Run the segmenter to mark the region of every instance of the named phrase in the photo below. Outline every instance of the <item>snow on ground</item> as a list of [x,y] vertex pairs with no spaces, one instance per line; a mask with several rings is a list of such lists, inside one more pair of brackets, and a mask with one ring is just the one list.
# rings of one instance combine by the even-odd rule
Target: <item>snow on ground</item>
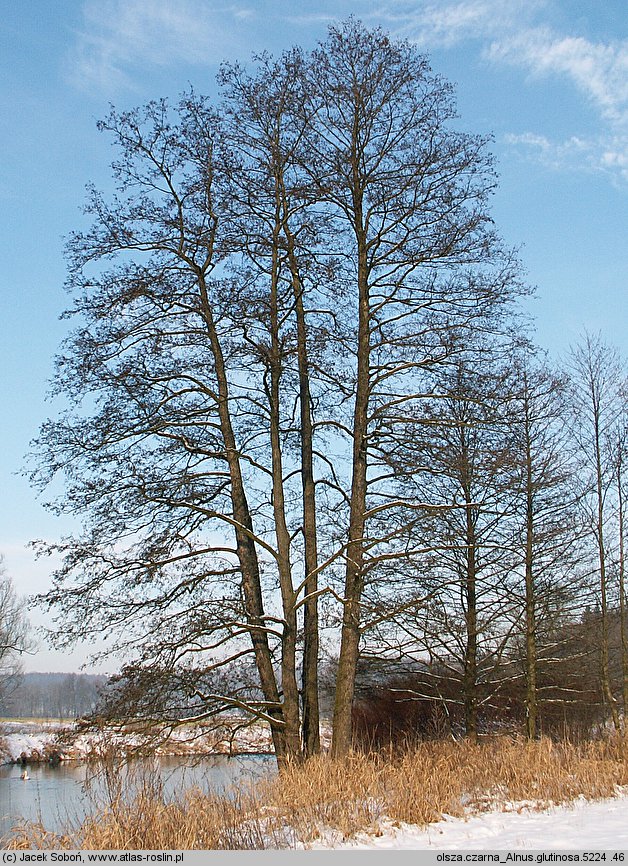
[[5,724],[0,727],[0,764],[14,762],[24,753],[32,760],[40,760],[54,748],[59,725],[50,724],[20,723],[19,725],[13,724]]
[[266,753],[272,751],[272,741],[268,727],[262,724],[242,725],[241,720],[231,719],[217,727],[205,730],[180,728],[172,732],[168,738],[158,744],[149,741],[139,733],[106,731],[77,732],[74,723],[61,724],[24,721],[0,724],[0,764],[16,762],[24,752],[30,762],[46,760],[52,751],[57,751],[64,760],[80,760],[114,751],[123,754],[131,749],[147,745],[158,754],[169,755]]
[[489,851],[526,849],[533,850],[603,850],[628,851],[628,795],[622,794],[615,798],[593,802],[580,798],[570,805],[558,806],[546,811],[532,811],[526,808],[516,809],[516,804],[510,804],[510,812],[495,811],[470,816],[466,819],[449,818],[422,828],[412,825],[382,821],[377,835],[362,833],[350,840],[335,843],[329,839],[311,844],[310,848],[361,849],[425,849],[448,850],[460,849]]
[[[0,728],[0,764],[17,761],[22,753],[26,753],[29,761],[45,760],[53,750],[58,752],[64,760],[82,760],[114,751],[123,754],[131,749],[145,746],[160,755],[223,754],[262,754],[272,752],[272,740],[269,727],[263,723],[245,724],[238,718],[225,718],[221,724],[206,729],[181,727],[175,730],[166,738],[158,743],[130,730],[121,733],[107,730],[78,733],[73,722],[64,724],[23,721],[1,723]],[[321,740],[324,747],[329,744],[331,736],[326,727],[321,732]]]

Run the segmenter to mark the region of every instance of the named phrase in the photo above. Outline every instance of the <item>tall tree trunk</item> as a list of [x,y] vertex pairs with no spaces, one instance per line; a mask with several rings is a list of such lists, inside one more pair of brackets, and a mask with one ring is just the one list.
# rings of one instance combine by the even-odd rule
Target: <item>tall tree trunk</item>
[[538,714],[537,693],[537,657],[536,634],[536,600],[534,566],[534,499],[530,410],[527,378],[524,373],[524,431],[526,474],[526,528],[525,551],[525,671],[526,693],[525,700],[526,722],[526,735],[528,739],[535,739],[537,735],[537,718]]
[[525,699],[526,719],[526,735],[528,739],[535,739],[537,735],[537,718],[538,714],[537,693],[537,658],[536,635],[536,600],[534,574],[534,524],[530,450],[528,442],[527,457],[526,535],[525,552],[525,640],[526,662],[526,695]]
[[623,726],[625,732],[628,709],[628,638],[626,618],[625,571],[624,524],[624,502],[622,478],[623,466],[623,443],[618,443],[617,478],[618,518],[619,550],[619,582],[620,604],[620,621],[622,656],[622,694]]
[[600,578],[601,624],[600,657],[602,689],[610,710],[614,728],[620,731],[620,723],[616,700],[613,694],[610,672],[609,655],[609,634],[608,613],[606,556],[604,534],[604,497],[601,446],[601,436],[599,426],[599,415],[596,410],[594,421],[596,476],[597,522],[596,529]]
[[359,653],[361,614],[361,600],[364,583],[364,538],[367,484],[367,451],[368,411],[370,391],[370,306],[367,259],[366,234],[363,228],[362,200],[359,188],[357,158],[354,167],[354,207],[358,260],[357,283],[358,287],[357,377],[353,424],[352,469],[349,527],[346,562],[343,619],[339,660],[336,683],[333,725],[332,754],[336,757],[348,754],[352,743],[352,710]]
[[270,321],[271,343],[268,361],[270,380],[267,390],[269,409],[272,474],[272,502],[277,548],[277,564],[283,615],[283,628],[281,652],[281,685],[283,696],[284,737],[286,749],[291,756],[301,756],[299,694],[296,672],[296,653],[297,631],[296,596],[293,588],[290,549],[290,533],[286,521],[281,434],[280,436],[280,393],[282,370],[282,350],[279,329],[278,282],[279,276],[278,229],[280,223],[278,217],[276,221],[277,230],[273,239],[272,266],[270,289]]
[[286,739],[282,707],[266,629],[258,558],[254,539],[253,524],[243,482],[239,456],[231,421],[228,383],[222,350],[213,318],[204,275],[198,272],[197,277],[199,285],[202,313],[206,326],[214,361],[218,386],[218,411],[231,483],[231,497],[236,540],[236,553],[240,566],[246,617],[249,628],[261,688],[265,701],[265,714],[272,719],[271,732],[275,754],[280,765],[290,757],[290,747]]
[[466,554],[465,595],[466,643],[464,661],[463,684],[463,693],[465,728],[466,736],[473,741],[477,741],[478,731],[477,676],[478,633],[477,612],[476,542],[470,493],[465,489],[466,507]]
[[310,381],[310,371],[303,287],[296,252],[296,242],[289,223],[289,203],[282,173],[278,178],[282,212],[282,228],[286,239],[288,264],[290,271],[295,308],[297,341],[297,356],[299,380],[300,458],[303,520],[304,558],[303,649],[302,677],[303,731],[303,745],[306,758],[320,752],[320,718],[318,677],[319,665],[318,565],[317,513],[313,461],[314,441]]
[[289,256],[295,304],[297,331],[297,348],[299,380],[301,474],[303,519],[305,580],[304,589],[305,596],[303,628],[304,638],[302,683],[303,703],[303,734],[305,754],[309,756],[320,752],[320,717],[318,687],[319,643],[318,591],[318,552],[316,498],[313,465],[313,430],[306,325],[302,286],[294,250],[293,238],[289,236]]

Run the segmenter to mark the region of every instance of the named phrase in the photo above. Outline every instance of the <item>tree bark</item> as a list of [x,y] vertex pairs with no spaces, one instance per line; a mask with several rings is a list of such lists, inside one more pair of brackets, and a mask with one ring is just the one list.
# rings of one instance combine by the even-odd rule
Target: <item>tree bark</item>
[[526,529],[525,552],[525,639],[526,661],[526,696],[525,700],[526,714],[526,735],[528,739],[535,739],[537,735],[537,658],[536,635],[536,599],[534,573],[534,506],[532,484],[532,463],[531,446],[529,432],[529,419],[526,418],[526,431],[525,435],[526,455]]
[[278,281],[279,277],[279,215],[277,211],[272,250],[272,266],[270,286],[270,320],[271,342],[268,361],[270,380],[268,389],[272,477],[272,502],[277,549],[277,564],[283,615],[283,629],[281,651],[281,687],[283,695],[283,707],[284,737],[287,751],[292,756],[301,756],[300,732],[299,694],[296,673],[296,654],[297,632],[296,597],[292,580],[292,571],[290,550],[291,542],[286,519],[280,422],[280,396],[282,369],[282,350],[279,331]]
[[[364,538],[367,486],[367,454],[368,412],[370,392],[370,308],[366,234],[363,224],[363,204],[359,176],[358,154],[354,152],[353,177],[353,203],[358,259],[357,285],[358,295],[357,370],[352,434],[352,470],[349,527],[346,560],[343,618],[333,720],[332,754],[337,757],[347,754],[352,746],[352,711],[359,652],[362,592],[364,585]],[[353,142],[357,143],[358,131],[355,127]]]
[[617,475],[618,528],[619,542],[619,583],[620,605],[620,620],[622,667],[622,694],[623,726],[625,732],[628,709],[628,635],[626,618],[625,571],[624,524],[624,494],[622,481],[623,467],[623,442],[619,442],[618,446]]
[[464,658],[463,691],[465,730],[466,736],[473,742],[477,741],[478,731],[477,674],[478,633],[477,606],[476,543],[472,501],[469,487],[465,485],[466,543],[466,569],[464,589],[465,595],[466,644]]
[[197,273],[202,313],[206,326],[214,361],[218,388],[218,411],[231,483],[231,497],[235,527],[237,557],[240,565],[245,608],[261,687],[266,703],[265,712],[272,718],[271,731],[276,756],[279,765],[291,756],[291,745],[285,734],[285,723],[266,628],[258,558],[253,537],[253,525],[245,490],[230,412],[228,383],[222,350],[214,322],[205,279],[203,273]]
[[318,684],[319,646],[318,585],[318,550],[316,496],[313,465],[313,433],[306,323],[302,287],[294,251],[292,236],[288,239],[290,264],[295,304],[297,331],[297,348],[299,380],[300,443],[305,575],[304,588],[305,595],[303,629],[304,640],[302,681],[303,699],[303,736],[305,753],[307,757],[320,752],[320,718]]

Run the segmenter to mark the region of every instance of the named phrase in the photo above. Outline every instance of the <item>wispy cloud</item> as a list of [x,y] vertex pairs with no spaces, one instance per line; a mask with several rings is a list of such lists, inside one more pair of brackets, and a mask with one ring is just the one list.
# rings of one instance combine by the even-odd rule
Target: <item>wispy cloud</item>
[[87,0],[83,7],[83,21],[74,45],[67,58],[67,75],[74,85],[85,89],[108,92],[133,87],[133,73],[139,65],[164,66],[178,62],[207,65],[219,62],[233,53],[239,26],[256,15],[250,6],[213,4],[197,0],[178,0],[177,4],[169,0]]
[[[554,0],[359,0],[352,10],[369,23],[378,23],[428,49],[450,48],[467,42],[487,64],[516,67],[532,78],[561,79],[580,92],[599,115],[599,127],[594,140],[572,139],[539,145],[534,132],[514,130],[511,143],[555,167],[580,165],[588,170],[595,164],[600,169],[624,177],[628,158],[628,40],[594,41],[551,22]],[[76,86],[106,94],[133,87],[141,67],[164,67],[178,63],[209,65],[248,51],[260,7],[248,0],[126,0],[85,0],[82,24],[68,59],[68,76]],[[317,27],[344,13],[346,0],[335,3],[298,4],[289,11],[284,0],[279,0],[274,12],[283,24]]]
[[574,136],[565,141],[551,142],[542,137],[528,134],[510,136],[511,143],[521,146],[545,164],[557,168],[583,168],[605,172],[617,179],[628,182],[628,41],[604,44],[592,42],[582,37],[558,36],[547,28],[534,28],[492,43],[486,51],[486,56],[494,62],[504,62],[524,69],[534,76],[560,76],[569,80],[600,114],[599,133],[589,140]]
[[391,0],[379,9],[381,17],[401,34],[425,47],[451,47],[460,42],[472,39],[484,40],[503,32],[510,32],[533,21],[535,11],[545,5],[545,0],[468,0],[444,0],[440,2],[408,2],[404,0]]
[[575,137],[555,143],[535,133],[512,134],[509,139],[512,144],[523,147],[546,164],[555,167],[594,167],[626,178],[628,159],[628,40],[597,42],[578,34],[560,32],[549,24],[551,4],[546,0],[444,0],[440,3],[411,3],[404,0],[389,0],[381,15],[400,33],[426,47],[451,47],[465,42],[477,44],[481,58],[492,64],[506,64],[523,70],[532,77],[551,77],[565,81],[576,87],[600,115],[600,132],[593,140]]
[[518,151],[526,158],[542,164],[548,168],[558,170],[587,170],[593,172],[604,172],[615,178],[628,182],[628,143],[625,137],[612,135],[595,138],[588,138],[573,136],[561,141],[553,141],[541,134],[529,132],[518,134],[510,133],[503,137],[507,145]]
[[490,59],[523,68],[536,76],[555,75],[566,77],[600,109],[604,117],[615,123],[628,123],[628,40],[605,44],[592,42],[582,37],[556,35],[547,27],[527,28],[516,34],[507,34],[492,42],[484,55]]

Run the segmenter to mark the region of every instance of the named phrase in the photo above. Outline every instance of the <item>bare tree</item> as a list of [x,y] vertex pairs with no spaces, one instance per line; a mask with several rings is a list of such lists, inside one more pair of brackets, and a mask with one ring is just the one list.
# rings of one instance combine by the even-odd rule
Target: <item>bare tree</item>
[[29,634],[29,626],[22,601],[16,595],[12,580],[7,575],[2,559],[0,557],[0,697],[4,700],[9,693],[17,686],[22,670],[22,657],[24,653],[32,651],[34,643]]
[[[310,180],[302,169],[304,133],[310,118],[302,113],[305,58],[297,48],[275,60],[263,55],[253,76],[237,64],[224,65],[219,76],[224,89],[229,140],[240,155],[240,162],[229,178],[230,197],[243,255],[244,282],[255,286],[255,301],[266,309],[265,321],[258,322],[257,332],[247,327],[250,317],[243,314],[244,339],[254,346],[267,371],[268,416],[260,422],[269,427],[272,458],[272,505],[279,567],[283,589],[283,605],[296,643],[299,607],[303,610],[303,648],[302,675],[303,737],[306,756],[320,751],[318,691],[319,640],[318,609],[318,545],[313,398],[322,399],[316,373],[317,347],[326,281],[319,262],[321,227],[309,211],[316,200]],[[291,504],[290,478],[301,477],[300,511]],[[296,450],[290,445],[295,436],[300,444]],[[301,534],[302,552],[294,549]],[[296,418],[292,407],[299,404]]]
[[611,593],[607,531],[610,519],[609,496],[615,481],[616,473],[613,451],[608,445],[622,413],[624,399],[622,387],[626,378],[618,352],[604,343],[600,337],[586,334],[581,344],[572,349],[570,359],[572,384],[571,395],[573,414],[572,430],[581,455],[588,495],[582,500],[596,554],[600,617],[600,639],[599,644],[601,685],[615,728],[620,729],[620,719],[611,674],[609,651],[609,614],[612,597]]
[[411,530],[422,507],[410,485],[403,492],[394,452],[432,386],[434,373],[453,361],[479,329],[487,338],[501,334],[518,292],[517,263],[495,238],[487,203],[495,181],[484,138],[455,132],[452,90],[414,49],[351,20],[337,27],[311,56],[294,49],[278,60],[260,57],[252,74],[233,64],[221,70],[224,99],[220,112],[191,92],[173,110],[163,101],[111,116],[99,126],[111,136],[119,154],[113,168],[118,190],[110,200],[91,189],[87,210],[94,225],[69,239],[71,311],[80,323],[59,355],[55,388],[73,401],[66,414],[42,427],[35,481],[44,487],[60,472],[68,485],[57,506],[83,518],[84,531],[56,546],[65,560],[43,602],[64,615],[60,644],[109,632],[129,662],[120,681],[118,707],[133,706],[173,722],[209,719],[228,708],[268,721],[279,761],[318,750],[319,599],[342,621],[334,716],[334,754],[344,754],[351,744],[351,708],[362,631],[388,615],[384,574],[411,557]]
[[621,644],[622,668],[622,701],[624,724],[628,713],[628,629],[626,619],[626,590],[625,585],[626,567],[625,556],[625,508],[626,488],[625,490],[626,438],[625,433],[619,437],[617,442],[616,475],[617,508],[618,520],[618,573],[619,585]]
[[432,397],[421,409],[422,432],[414,431],[415,442],[407,454],[420,453],[423,461],[415,469],[423,501],[431,506],[414,530],[425,553],[418,561],[423,574],[420,584],[426,600],[406,623],[406,631],[416,637],[415,656],[429,659],[431,670],[438,672],[429,697],[447,694],[462,705],[464,732],[474,740],[478,735],[480,710],[490,704],[512,631],[514,605],[510,594],[514,560],[509,538],[516,501],[512,483],[514,467],[509,435],[508,412],[512,382],[496,356],[476,369],[472,363],[460,360],[442,377]]
[[628,632],[626,594],[626,553],[625,544],[626,522],[626,480],[628,445],[628,379],[620,383],[618,397],[620,406],[617,421],[606,437],[606,449],[608,453],[613,480],[609,494],[609,506],[612,512],[611,533],[615,536],[611,554],[617,580],[617,591],[619,599],[619,621],[621,668],[621,683],[623,722],[625,727],[628,710]]
[[539,666],[551,667],[551,658],[558,655],[564,662],[564,652],[557,652],[554,640],[559,631],[559,619],[564,620],[568,613],[574,614],[577,604],[582,612],[586,598],[586,580],[577,564],[582,553],[582,534],[577,508],[579,491],[575,479],[575,463],[565,422],[568,412],[566,377],[537,362],[529,355],[520,355],[513,365],[515,381],[509,409],[512,450],[516,468],[515,483],[518,487],[514,536],[515,551],[521,563],[523,591],[513,586],[519,612],[523,611],[522,626],[516,630],[523,635],[526,735],[532,739],[538,735],[539,697]]
[[[195,659],[199,675],[187,677],[193,715],[213,714],[212,700],[220,706],[245,707],[271,725],[278,760],[301,751],[291,646],[293,628],[264,606],[262,556],[278,563],[279,553],[254,526],[264,500],[251,500],[250,468],[267,478],[267,470],[255,460],[259,444],[246,421],[251,404],[248,375],[255,391],[259,368],[238,339],[241,300],[223,266],[235,243],[224,191],[228,152],[219,153],[223,130],[218,116],[205,100],[189,95],[172,114],[164,102],[150,104],[145,110],[112,115],[99,126],[112,135],[120,155],[114,167],[120,194],[110,205],[93,190],[88,208],[94,228],[70,239],[70,286],[78,298],[73,311],[86,322],[72,335],[59,359],[57,387],[80,401],[89,394],[97,410],[87,419],[80,410],[44,427],[40,444],[46,461],[40,481],[63,468],[71,483],[65,507],[90,516],[87,535],[61,545],[66,561],[44,602],[73,611],[73,623],[60,640],[84,638],[96,631],[117,630],[126,651],[136,649],[148,667],[173,670]],[[252,702],[206,692],[211,672],[253,653],[262,695]],[[287,644],[280,682],[274,666],[274,652]],[[113,258],[114,267],[98,267]]]

